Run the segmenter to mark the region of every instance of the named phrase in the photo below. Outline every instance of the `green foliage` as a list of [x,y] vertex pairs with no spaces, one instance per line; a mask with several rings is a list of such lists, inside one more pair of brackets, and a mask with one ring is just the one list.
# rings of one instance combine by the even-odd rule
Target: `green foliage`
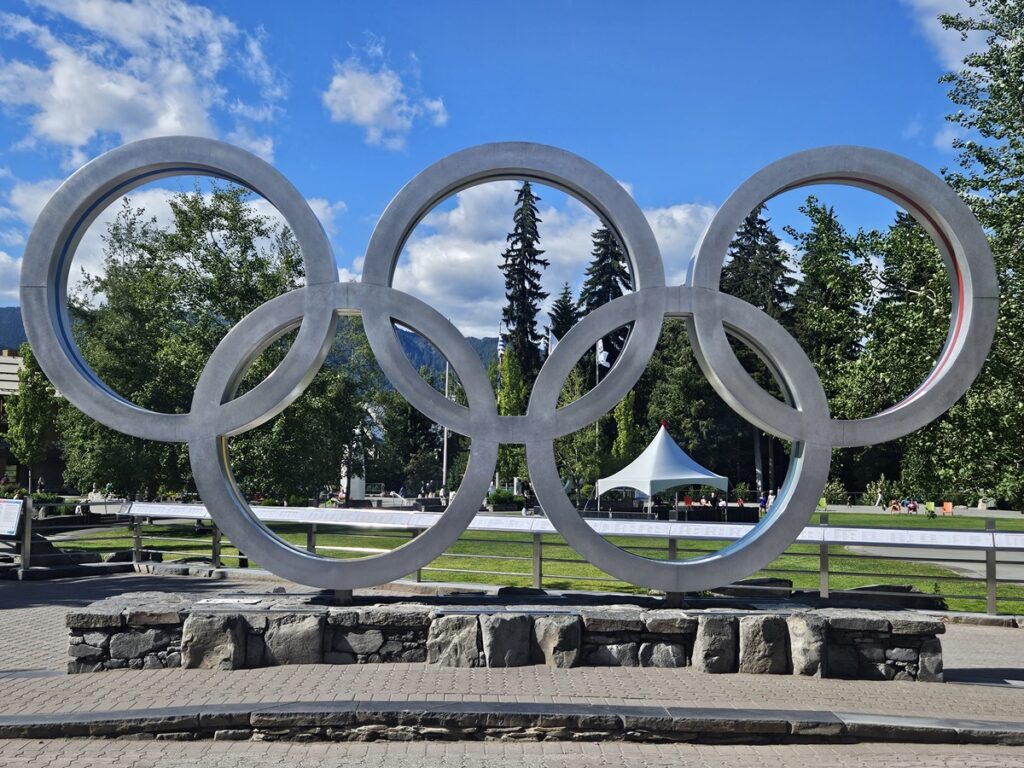
[[487,495],[487,503],[494,505],[511,505],[522,506],[527,502],[524,496],[515,494],[511,491],[506,489],[497,489]]
[[[556,439],[554,449],[556,463],[560,477],[570,480],[570,487],[574,488],[586,485],[591,485],[596,481],[600,468],[599,447],[595,438],[595,427],[589,426],[575,432]],[[581,398],[586,391],[583,377],[578,368],[573,368],[567,378],[558,402],[559,408]],[[584,498],[588,498],[588,494],[582,494]]]
[[[611,301],[622,296],[626,290],[632,288],[632,281],[625,255],[615,235],[605,227],[601,227],[592,233],[592,259],[585,272],[585,279],[581,289],[578,305],[578,316],[584,316]],[[603,342],[604,349],[608,354],[608,365],[613,365],[623,347],[628,333],[626,329],[619,329],[604,337]]]
[[734,499],[743,499],[746,504],[756,500],[753,493],[750,485],[743,480],[732,487],[732,495]]
[[1000,284],[999,316],[994,344],[980,375],[962,400],[940,421],[918,436],[933,452],[931,473],[947,493],[960,492],[973,498],[993,496],[1019,509],[1024,503],[1024,456],[1019,447],[1024,428],[1024,280],[1024,140],[1024,113],[1021,90],[1024,79],[1024,4],[1019,0],[973,0],[965,14],[941,14],[940,19],[951,35],[978,32],[986,46],[965,56],[963,68],[941,78],[949,87],[949,96],[957,109],[946,118],[963,132],[952,144],[958,153],[958,167],[945,171],[946,180],[966,200],[989,233]]
[[[368,463],[367,475],[377,482],[382,482],[387,489],[396,491],[404,487],[406,497],[415,495],[431,480],[438,486],[441,478],[440,456],[442,431],[431,421],[408,403],[402,395],[389,388],[377,392],[374,399],[374,408],[379,414],[379,424],[383,438]],[[432,375],[428,369],[420,368],[420,375],[432,383]]]
[[898,496],[898,492],[894,484],[887,479],[883,472],[880,477],[871,481],[866,484],[864,493],[860,500],[860,504],[864,505],[886,507],[891,499]]
[[860,238],[850,237],[840,223],[833,208],[820,203],[811,195],[799,209],[809,220],[810,230],[801,232],[792,227],[785,228],[801,253],[800,263],[802,278],[794,294],[790,331],[807,354],[819,375],[835,417],[847,417],[836,405],[843,391],[852,364],[860,354],[862,341],[865,335],[863,306],[871,296],[869,265],[862,258]]
[[540,288],[541,268],[546,268],[550,262],[539,257],[545,252],[537,247],[540,237],[537,226],[542,221],[538,218],[536,203],[540,198],[534,195],[530,183],[525,180],[518,191],[516,210],[513,215],[514,229],[507,237],[508,246],[502,255],[503,263],[500,268],[504,274],[507,303],[503,310],[502,318],[505,324],[508,343],[504,357],[514,356],[518,358],[525,380],[531,385],[539,370],[541,361],[539,346],[542,339],[537,329],[536,317],[541,303],[549,295]]
[[849,499],[849,494],[840,479],[834,477],[830,477],[826,484],[822,494],[828,504],[839,505],[846,505]]
[[[117,392],[142,408],[169,413],[188,411],[196,381],[218,343],[229,328],[262,303],[301,284],[303,276],[299,247],[289,229],[257,213],[250,203],[250,193],[240,188],[215,186],[209,195],[196,190],[171,199],[172,223],[166,228],[127,202],[106,231],[102,274],[87,276],[72,302],[75,339],[92,369]],[[324,369],[313,380],[303,395],[279,416],[260,427],[231,440],[232,462],[239,485],[248,493],[312,495],[337,479],[339,463],[364,412],[351,380],[342,369]],[[192,481],[185,446],[139,440],[104,428],[70,406],[60,410],[59,429],[66,460],[65,481],[80,488],[110,484],[119,493],[153,496],[156,489],[185,489]],[[249,369],[239,388],[243,393],[271,373],[287,351],[287,338],[271,344]]]
[[5,404],[8,427],[3,437],[9,443],[12,454],[22,463],[30,466],[43,460],[54,437],[55,419],[59,407],[54,389],[40,368],[27,342],[22,344],[19,353],[23,360],[22,368],[18,372],[18,393],[10,397]]
[[576,304],[573,298],[569,283],[565,282],[559,294],[553,303],[549,315],[550,323],[549,330],[557,340],[561,340],[579,320],[579,315]]
[[727,262],[723,267],[720,284],[723,292],[741,299],[766,312],[770,317],[782,321],[788,314],[791,307],[790,292],[797,282],[793,277],[788,258],[781,246],[781,241],[771,228],[768,219],[763,216],[765,209],[763,204],[747,216],[730,245]]
[[637,457],[644,447],[641,442],[634,411],[635,407],[635,392],[631,391],[616,406],[614,410],[614,416],[616,427],[616,436],[612,448],[612,455],[618,459],[631,460]]

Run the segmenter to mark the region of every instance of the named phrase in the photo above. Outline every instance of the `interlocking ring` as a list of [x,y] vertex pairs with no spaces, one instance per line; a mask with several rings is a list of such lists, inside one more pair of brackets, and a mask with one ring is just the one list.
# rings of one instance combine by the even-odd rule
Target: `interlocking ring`
[[[906,435],[940,415],[963,394],[982,366],[994,334],[998,292],[993,262],[984,233],[966,205],[939,178],[908,160],[876,150],[854,147],[821,148],[789,156],[756,173],[725,202],[702,239],[685,285],[666,287],[660,251],[643,213],[617,181],[584,159],[553,147],[520,143],[482,145],[453,154],[423,171],[402,189],[383,214],[370,240],[361,283],[338,283],[330,245],[312,211],[291,184],[268,164],[238,148],[207,139],[176,137],[145,140],[110,151],[73,174],[52,197],[36,223],[24,254],[21,297],[27,335],[43,370],[71,403],[99,422],[137,437],[188,444],[196,485],[212,517],[238,548],[278,575],[308,585],[338,589],[372,586],[400,578],[440,556],[465,531],[487,489],[501,443],[525,444],[531,480],[542,508],[565,539],[595,566],[627,582],[668,591],[699,591],[735,581],[765,567],[795,539],[812,513],[826,481],[833,447],[867,445]],[[227,333],[202,372],[188,414],[162,414],[135,407],[108,388],[83,360],[69,331],[65,292],[71,259],[85,228],[114,198],[148,181],[180,174],[214,175],[251,188],[274,205],[293,229],[302,250],[308,284],[261,305]],[[816,183],[850,184],[876,191],[906,208],[936,241],[951,278],[953,309],[949,335],[932,374],[900,404],[870,418],[851,421],[832,420],[819,378],[803,350],[781,326],[758,309],[717,290],[723,259],[734,233],[750,210],[782,191]],[[392,384],[428,418],[471,439],[469,463],[457,496],[435,525],[406,545],[381,555],[349,561],[317,556],[283,542],[258,521],[234,482],[228,457],[228,438],[266,422],[296,399],[318,370],[332,341],[338,313],[360,312],[371,348]],[[681,562],[657,561],[631,554],[602,538],[578,513],[565,494],[555,463],[553,440],[595,422],[634,387],[654,350],[665,316],[685,317],[697,361],[719,395],[752,424],[793,443],[790,468],[773,510],[746,536],[714,554]],[[481,361],[458,330],[434,309],[391,285],[398,256],[416,225],[441,199],[486,180],[533,179],[575,195],[594,210],[625,246],[635,290],[590,313],[567,334],[541,367],[525,416],[498,416],[495,396]],[[434,344],[452,366],[466,390],[468,408],[448,400],[420,378],[397,342],[395,323],[409,327]],[[626,325],[632,328],[620,357],[603,381],[576,402],[558,408],[557,397],[573,365],[602,337]],[[254,359],[271,343],[297,327],[297,336],[279,367],[255,388],[235,398],[235,389]],[[765,360],[783,389],[784,402],[768,394],[742,368],[729,345],[727,333],[743,340]]]

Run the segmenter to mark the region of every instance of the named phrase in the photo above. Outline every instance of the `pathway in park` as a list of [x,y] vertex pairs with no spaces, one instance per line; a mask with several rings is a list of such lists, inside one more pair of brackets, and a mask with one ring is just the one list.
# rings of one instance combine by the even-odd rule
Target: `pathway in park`
[[[509,669],[463,669],[411,664],[282,667],[228,672],[177,669],[65,675],[66,637],[62,619],[67,608],[113,594],[145,590],[204,592],[269,590],[274,582],[243,582],[128,575],[34,583],[0,582],[0,715],[126,710],[191,705],[347,700],[388,701],[448,700],[627,705],[649,704],[694,707],[829,711],[1019,722],[1024,719],[1024,691],[1012,683],[1024,679],[1024,629],[950,625],[943,641],[949,683],[940,684],[821,680],[791,676],[709,675],[691,670],[592,668],[561,670],[537,666]],[[282,763],[388,765],[486,765],[491,755],[511,761],[528,758],[540,765],[663,765],[691,760],[712,765],[949,765],[1024,765],[1024,747],[858,745],[745,747],[669,746],[617,744],[519,744],[302,745],[206,742],[179,744],[112,741],[0,741],[0,766],[85,764],[123,765],[156,763],[161,754],[173,754],[175,766],[209,764],[258,766]]]

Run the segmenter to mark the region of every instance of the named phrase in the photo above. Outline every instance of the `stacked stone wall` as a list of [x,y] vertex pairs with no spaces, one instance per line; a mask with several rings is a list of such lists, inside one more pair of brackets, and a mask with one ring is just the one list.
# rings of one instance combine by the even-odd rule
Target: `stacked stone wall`
[[693,667],[704,673],[790,674],[877,680],[942,681],[941,621],[916,613],[833,609],[780,613],[714,610],[649,609],[631,605],[553,609],[549,606],[440,607],[411,602],[343,608],[319,604],[313,598],[275,595],[249,599],[208,599],[195,602],[167,593],[144,593],[111,598],[68,613],[70,672],[178,667],[228,670],[297,664],[427,663],[460,667],[505,667],[538,664],[565,668],[578,666]]

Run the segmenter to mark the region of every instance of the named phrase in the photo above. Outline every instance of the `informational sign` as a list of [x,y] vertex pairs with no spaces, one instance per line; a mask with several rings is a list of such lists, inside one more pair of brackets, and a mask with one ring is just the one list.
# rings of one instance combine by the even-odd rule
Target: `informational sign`
[[0,535],[5,536],[16,536],[18,531],[18,526],[23,506],[23,500],[0,500]]

